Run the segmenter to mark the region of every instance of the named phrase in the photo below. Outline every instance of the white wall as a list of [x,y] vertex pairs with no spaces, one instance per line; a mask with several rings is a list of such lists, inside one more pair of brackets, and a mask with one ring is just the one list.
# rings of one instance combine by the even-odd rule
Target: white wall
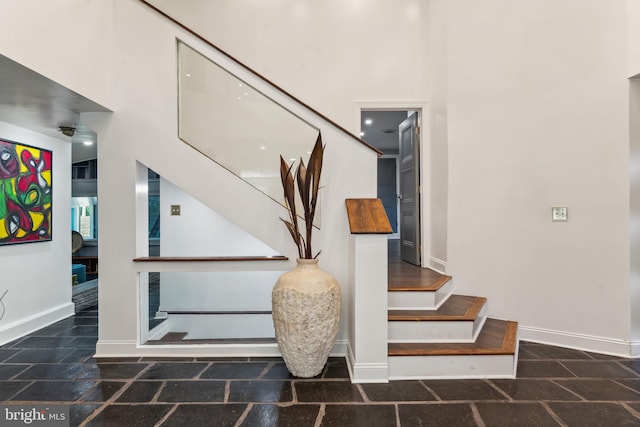
[[[353,122],[360,123],[360,116],[354,118],[353,106],[356,101],[382,109],[392,109],[399,104],[403,110],[423,105],[428,98],[438,103],[433,111],[424,111],[423,123],[431,126],[430,134],[423,137],[424,180],[423,239],[431,243],[424,253],[437,261],[425,260],[425,265],[434,264],[444,269],[447,256],[446,230],[447,226],[447,167],[444,48],[444,2],[440,0],[396,0],[392,2],[364,2],[360,0],[327,0],[320,2],[294,2],[280,0],[267,3],[245,0],[231,2],[150,0],[150,2],[205,37],[213,43],[344,127],[355,132]],[[434,63],[442,65],[431,68]]]
[[40,0],[0,0],[0,25],[5,35],[0,38],[0,52],[5,56],[108,108],[113,108],[112,52],[113,20],[112,1],[98,0],[58,0],[54,1]]
[[638,76],[640,75],[640,1],[636,0],[627,0],[627,10],[628,52],[628,57],[627,72],[629,77]]
[[[161,17],[151,13],[137,1],[115,2],[115,61],[118,65],[115,84],[118,109],[109,119],[97,120],[90,126],[99,134],[98,150],[100,199],[100,270],[99,308],[100,326],[97,353],[110,355],[148,351],[138,349],[137,270],[143,267],[131,261],[137,256],[145,255],[146,211],[136,207],[136,199],[144,200],[145,186],[136,168],[136,160],[152,169],[224,218],[292,260],[281,268],[289,269],[296,256],[295,248],[278,217],[287,215],[284,208],[236,177],[202,156],[177,138],[176,35],[195,48],[224,61],[200,42],[181,32]],[[315,235],[315,248],[323,250],[320,263],[346,287],[348,280],[348,227],[344,199],[348,197],[370,197],[375,194],[376,154],[337,130],[323,127],[323,137],[326,144],[324,177],[323,181],[322,230]],[[267,95],[291,109],[296,108],[291,101],[271,89],[263,88]],[[312,112],[296,111],[302,118],[317,127],[323,124]],[[262,87],[256,79],[243,74],[243,79],[255,87]],[[345,340],[346,332],[343,324],[338,340]],[[228,64],[234,72],[243,73],[236,65]],[[347,318],[345,301],[343,319]],[[342,294],[348,302],[348,291]],[[137,218],[138,230],[132,218]]]
[[6,310],[0,322],[0,345],[75,313],[71,299],[71,245],[70,212],[71,190],[71,144],[67,141],[59,140],[2,122],[0,122],[0,138],[18,142],[53,151],[52,164],[53,168],[52,241],[3,246],[0,247],[0,297],[8,290],[2,301]]
[[[628,82],[625,77],[626,57],[625,3],[596,0],[571,0],[544,2],[489,0],[481,2],[467,1],[448,2],[447,61],[447,99],[450,170],[448,271],[455,277],[456,292],[489,296],[490,315],[520,321],[522,338],[532,338],[612,352],[627,352],[630,333],[629,274]],[[551,206],[569,206],[569,222],[551,222]]]
[[640,78],[630,79],[630,95],[629,99],[630,111],[630,200],[630,212],[631,212],[629,233],[630,237],[630,291],[631,313],[631,339],[634,345],[634,355],[640,354],[640,301],[640,265],[637,261],[640,257]]
[[640,265],[636,260],[640,259],[640,0],[627,0],[628,16],[627,22],[628,38],[628,76],[632,78],[629,85],[630,129],[630,187],[631,195],[630,199],[631,207],[630,234],[631,284],[630,288],[631,314],[631,338],[635,345],[634,355],[640,354],[640,292]]
[[425,99],[427,94],[426,69],[421,53],[425,50],[424,26],[421,17],[426,3],[422,0],[395,0],[391,2],[368,2],[360,0],[325,0],[321,2],[293,2],[282,0],[263,2],[252,0],[217,2],[202,0],[183,2],[167,0],[154,0],[150,2],[193,29],[236,58],[346,128],[353,129],[353,100],[412,99]]
[[427,48],[424,56],[428,58],[429,70],[428,78],[430,107],[429,111],[428,130],[424,133],[429,139],[428,143],[423,143],[423,148],[428,150],[428,157],[425,166],[428,177],[424,185],[430,189],[430,198],[427,202],[430,206],[430,217],[427,225],[430,236],[430,259],[424,264],[440,271],[446,271],[447,253],[447,216],[448,194],[448,160],[447,119],[447,82],[446,57],[447,53],[446,36],[446,0],[429,0],[424,23],[428,29]]
[[[160,213],[161,217],[160,226],[160,250],[161,256],[268,256],[280,254],[262,242],[241,229],[184,191],[165,179],[160,178]],[[170,214],[171,205],[179,205],[181,210],[180,216],[175,216]],[[244,208],[250,209],[248,205]]]

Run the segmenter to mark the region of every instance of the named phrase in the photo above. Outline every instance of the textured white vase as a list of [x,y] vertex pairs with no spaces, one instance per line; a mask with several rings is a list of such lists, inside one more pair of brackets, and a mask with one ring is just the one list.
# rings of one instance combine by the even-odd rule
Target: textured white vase
[[272,293],[272,313],[278,346],[288,369],[295,377],[309,378],[320,374],[332,348],[337,334],[340,314],[341,298],[340,288],[334,277],[318,268],[318,259],[298,259],[298,264],[295,269],[282,275],[274,287]]

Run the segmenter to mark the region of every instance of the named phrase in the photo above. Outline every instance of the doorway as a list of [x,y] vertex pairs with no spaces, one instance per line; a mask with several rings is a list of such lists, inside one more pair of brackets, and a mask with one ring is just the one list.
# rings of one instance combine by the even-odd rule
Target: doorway
[[362,139],[382,152],[382,156],[378,160],[377,196],[382,201],[393,231],[389,238],[399,240],[402,260],[420,266],[422,261],[421,240],[422,240],[420,188],[420,136],[419,132],[420,110],[369,110],[362,108],[360,112],[360,135]]

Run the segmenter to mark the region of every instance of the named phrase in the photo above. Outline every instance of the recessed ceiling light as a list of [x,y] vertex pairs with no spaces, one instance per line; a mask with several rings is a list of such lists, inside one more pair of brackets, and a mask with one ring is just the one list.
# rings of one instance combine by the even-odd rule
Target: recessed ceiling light
[[373,122],[374,121],[370,118],[366,118],[364,123],[367,125],[371,125]]
[[361,131],[360,134],[361,137],[365,135],[365,132],[363,131]]
[[93,141],[87,140],[82,143],[87,146],[93,145]]
[[190,73],[186,73],[185,76],[187,77],[191,77],[191,74]]

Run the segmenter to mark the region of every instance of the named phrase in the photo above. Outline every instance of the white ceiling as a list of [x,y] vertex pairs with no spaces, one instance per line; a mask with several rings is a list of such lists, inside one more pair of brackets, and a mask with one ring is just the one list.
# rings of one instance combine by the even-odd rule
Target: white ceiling
[[[399,140],[398,127],[407,117],[407,111],[363,111],[361,115],[361,129],[364,134],[360,137],[366,142],[382,151],[398,151],[399,145]],[[367,126],[366,119],[371,119],[371,124]]]
[[[87,112],[105,112],[109,110],[41,75],[19,64],[4,56],[0,55],[0,120],[5,122],[60,139],[69,139],[73,144],[74,157],[79,156],[84,160],[96,157],[96,133],[80,124],[80,113]],[[78,130],[72,139],[62,134],[59,129],[60,125],[74,127]],[[87,140],[91,140],[95,143],[88,147],[82,143]]]

